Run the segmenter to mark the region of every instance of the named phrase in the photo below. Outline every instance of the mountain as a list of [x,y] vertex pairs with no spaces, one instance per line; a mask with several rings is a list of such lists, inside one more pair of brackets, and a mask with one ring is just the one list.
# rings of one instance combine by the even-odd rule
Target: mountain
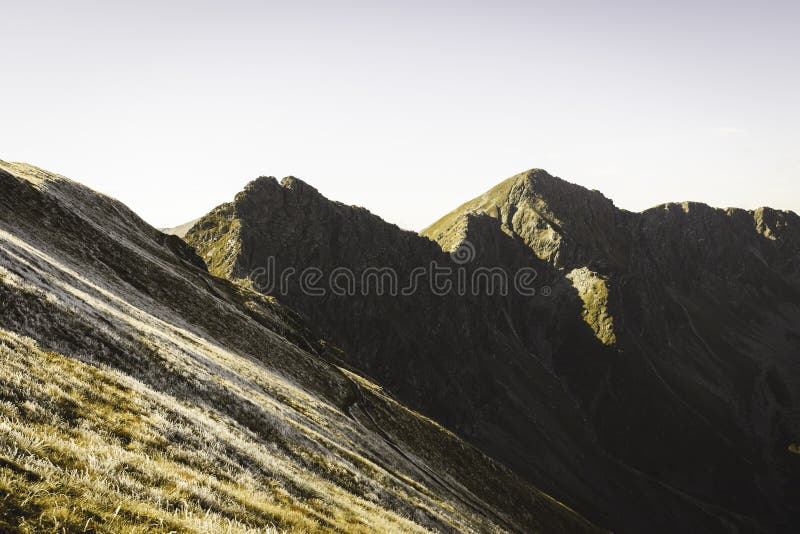
[[[431,420],[406,407],[349,363],[350,357],[320,335],[302,317],[277,300],[210,274],[205,262],[185,241],[154,229],[119,202],[62,177],[28,165],[0,162],[0,504],[0,532],[279,532],[423,532],[601,532],[581,516]],[[217,251],[232,254],[237,245],[232,241]]]
[[[595,523],[618,532],[790,532],[800,519],[800,397],[800,220],[796,214],[763,208],[754,211],[716,209],[697,203],[665,204],[638,214],[619,209],[604,196],[534,169],[509,178],[483,195],[459,207],[417,235],[387,223],[365,209],[332,201],[298,178],[259,177],[234,198],[195,222],[185,237],[214,274],[273,297],[299,313],[326,339],[342,348],[345,362],[375,379],[400,400],[445,426],[531,483],[571,506]],[[495,275],[523,273],[534,280],[533,291],[491,291]],[[434,271],[450,268],[450,291],[436,287]],[[414,291],[392,290],[392,281],[417,281]],[[483,280],[483,289],[462,291],[462,280]]]
[[196,219],[174,227],[168,228],[164,228],[158,229],[162,232],[169,235],[174,235],[183,238],[191,227],[200,219]]

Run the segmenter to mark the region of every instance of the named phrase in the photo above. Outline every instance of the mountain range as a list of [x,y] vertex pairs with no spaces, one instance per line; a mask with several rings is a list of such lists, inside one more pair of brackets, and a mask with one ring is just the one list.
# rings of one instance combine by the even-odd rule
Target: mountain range
[[514,532],[792,532],[800,520],[800,220],[789,211],[718,209],[696,203],[664,204],[637,214],[618,208],[606,197],[536,169],[511,177],[417,233],[402,230],[365,210],[329,200],[301,179],[260,177],[205,216],[165,233],[154,229],[119,202],[52,173],[24,164],[0,162],[0,426],[0,530],[230,530]]

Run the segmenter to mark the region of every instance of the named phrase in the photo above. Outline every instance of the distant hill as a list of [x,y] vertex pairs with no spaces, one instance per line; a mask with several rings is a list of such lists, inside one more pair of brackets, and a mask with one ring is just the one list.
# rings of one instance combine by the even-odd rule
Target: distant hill
[[166,234],[173,235],[183,238],[186,234],[191,228],[199,219],[195,219],[186,223],[170,228],[160,228],[159,230]]

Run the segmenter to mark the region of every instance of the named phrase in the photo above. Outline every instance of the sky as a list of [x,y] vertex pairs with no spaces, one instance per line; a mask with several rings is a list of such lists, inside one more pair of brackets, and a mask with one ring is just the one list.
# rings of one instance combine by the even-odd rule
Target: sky
[[668,201],[696,200],[719,206],[753,208],[763,205],[800,211],[800,1],[675,2],[555,1],[369,2],[171,1],[0,1],[0,160],[26,162],[65,175],[121,200],[156,227],[174,226],[198,217],[234,196],[247,182],[261,175],[301,177],[331,199],[362,206],[404,228],[418,230],[509,176],[534,167],[604,193],[620,207],[637,211]]

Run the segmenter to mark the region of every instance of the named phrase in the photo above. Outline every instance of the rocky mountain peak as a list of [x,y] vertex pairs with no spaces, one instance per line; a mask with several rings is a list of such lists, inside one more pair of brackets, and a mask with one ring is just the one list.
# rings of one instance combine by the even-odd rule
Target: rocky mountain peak
[[294,176],[287,176],[279,181],[273,176],[261,176],[252,181],[247,184],[239,195],[247,196],[252,195],[261,195],[280,194],[282,189],[304,194],[312,194],[319,195],[318,190],[304,181]]
[[296,177],[292,176],[285,176],[281,181],[281,186],[288,189],[295,191],[299,193],[310,194],[319,194],[318,190],[304,181]]
[[261,176],[246,184],[242,191],[237,194],[236,198],[254,195],[260,195],[279,190],[281,186],[277,179],[273,176]]
[[268,213],[273,214],[290,209],[290,206],[305,206],[307,210],[312,204],[331,204],[315,188],[302,180],[293,176],[288,176],[279,181],[273,176],[262,176],[247,184],[234,200],[234,206],[239,219],[255,221],[261,220]]
[[610,263],[621,261],[625,241],[619,233],[627,213],[617,209],[612,202],[600,193],[553,176],[541,169],[531,169],[507,179],[480,196],[462,205],[422,231],[421,234],[437,242],[446,250],[452,249],[463,234],[464,217],[469,214],[484,214],[497,219],[505,230],[523,239],[538,257],[560,267],[583,265],[591,262]]

